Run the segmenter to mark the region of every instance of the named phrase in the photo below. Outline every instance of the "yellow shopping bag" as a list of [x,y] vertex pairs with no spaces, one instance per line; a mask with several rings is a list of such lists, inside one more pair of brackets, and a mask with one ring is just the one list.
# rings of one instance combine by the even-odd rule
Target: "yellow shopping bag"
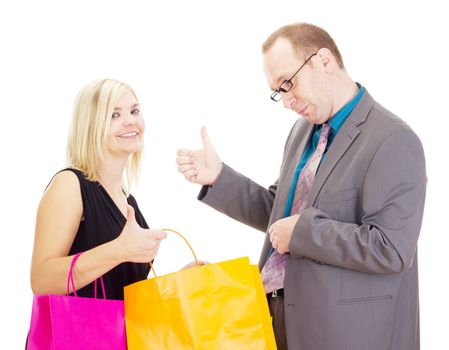
[[138,282],[125,287],[124,291],[125,315],[128,349],[182,350],[186,349],[201,350],[275,350],[276,348],[269,310],[258,268],[250,264],[248,257],[200,266],[192,249],[197,265],[193,268]]

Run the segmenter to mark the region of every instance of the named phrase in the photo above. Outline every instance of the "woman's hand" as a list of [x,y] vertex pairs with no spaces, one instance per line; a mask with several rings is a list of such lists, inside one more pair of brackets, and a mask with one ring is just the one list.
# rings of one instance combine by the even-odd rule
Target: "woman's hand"
[[119,251],[120,258],[122,262],[147,263],[153,260],[157,254],[161,240],[166,239],[166,232],[159,230],[142,229],[136,221],[135,216],[134,209],[128,205],[127,212],[127,221],[120,235],[116,240]]
[[[182,268],[181,270],[183,270],[195,267],[196,266],[196,261],[193,261],[189,263],[183,267]],[[200,260],[198,260],[198,266],[202,266],[204,265],[211,264],[208,261]]]

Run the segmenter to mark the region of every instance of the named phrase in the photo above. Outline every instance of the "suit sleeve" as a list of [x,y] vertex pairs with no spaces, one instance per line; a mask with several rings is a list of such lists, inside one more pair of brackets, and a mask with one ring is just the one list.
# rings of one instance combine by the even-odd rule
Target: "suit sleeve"
[[[236,220],[263,232],[267,232],[270,217],[273,207],[274,200],[277,190],[278,184],[278,180],[267,189],[259,185],[250,179],[237,172],[223,162],[223,168],[216,182],[213,186],[203,186],[199,194],[198,199],[219,211]],[[307,124],[298,119],[290,131],[285,143],[284,148],[283,167],[286,152],[294,138],[292,136],[299,127]]]
[[422,220],[427,179],[426,175],[424,153],[418,137],[410,130],[401,129],[395,132],[384,140],[373,157],[366,173],[361,194],[362,208],[358,216],[360,220],[359,224],[337,221],[319,208],[311,207],[304,210],[295,227],[289,247],[293,258],[307,258],[327,264],[365,272],[378,273],[391,273],[405,271],[411,266],[415,253]]
[[227,165],[223,163],[223,168],[216,182],[213,186],[203,186],[198,198],[200,200],[219,211],[240,222],[250,226],[258,230],[265,232],[267,228],[277,187],[277,182],[267,189],[259,185],[253,181],[237,172]]

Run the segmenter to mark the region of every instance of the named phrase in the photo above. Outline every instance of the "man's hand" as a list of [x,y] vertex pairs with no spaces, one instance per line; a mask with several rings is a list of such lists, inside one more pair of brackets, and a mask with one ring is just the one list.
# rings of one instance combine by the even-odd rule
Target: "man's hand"
[[183,174],[186,179],[191,182],[203,185],[212,185],[216,180],[222,168],[222,163],[209,138],[205,127],[202,127],[201,132],[203,148],[198,150],[179,149],[177,152],[177,157],[176,161],[178,165],[178,171]]
[[268,231],[270,235],[270,241],[274,249],[278,250],[278,253],[283,254],[289,251],[289,245],[294,228],[300,216],[301,215],[297,214],[292,216],[281,219],[273,223],[270,227]]

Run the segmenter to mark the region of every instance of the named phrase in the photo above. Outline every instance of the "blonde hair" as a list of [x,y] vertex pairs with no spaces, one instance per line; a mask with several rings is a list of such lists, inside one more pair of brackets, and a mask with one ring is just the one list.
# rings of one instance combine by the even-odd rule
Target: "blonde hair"
[[[137,98],[135,93],[131,87],[119,81],[111,79],[103,79],[94,81],[85,86],[79,93],[75,100],[72,119],[67,146],[67,166],[81,170],[90,181],[99,181],[99,175],[97,171],[98,162],[103,159],[108,153],[108,136],[112,115],[120,97],[125,93],[130,92]],[[127,194],[132,183],[136,181],[138,176],[142,154],[142,149],[131,155],[125,168],[125,172],[127,187],[124,182],[122,184]]]
[[341,69],[344,69],[343,59],[335,42],[329,34],[323,29],[314,25],[306,23],[297,23],[295,24],[287,25],[280,28],[268,37],[262,47],[262,52],[265,54],[274,44],[278,38],[282,37],[288,40],[298,53],[302,53],[304,56],[308,56],[314,53],[321,48],[326,48],[331,51]]

